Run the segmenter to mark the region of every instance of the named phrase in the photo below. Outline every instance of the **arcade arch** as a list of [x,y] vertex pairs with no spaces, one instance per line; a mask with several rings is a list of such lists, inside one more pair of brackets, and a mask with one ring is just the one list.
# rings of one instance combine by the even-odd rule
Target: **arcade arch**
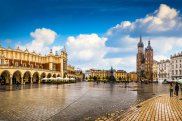
[[10,72],[6,70],[2,72],[0,76],[0,83],[3,84],[10,84],[11,79],[10,81],[11,78],[10,77]]

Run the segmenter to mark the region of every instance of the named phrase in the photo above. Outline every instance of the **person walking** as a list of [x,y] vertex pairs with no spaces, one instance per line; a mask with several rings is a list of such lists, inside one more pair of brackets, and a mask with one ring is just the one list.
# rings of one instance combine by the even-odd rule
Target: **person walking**
[[169,86],[170,92],[170,97],[173,97],[173,83],[171,81]]
[[178,96],[179,86],[177,81],[175,85],[175,90],[176,96]]
[[182,96],[182,82],[180,85],[181,93]]
[[16,81],[16,89],[18,89],[18,81]]

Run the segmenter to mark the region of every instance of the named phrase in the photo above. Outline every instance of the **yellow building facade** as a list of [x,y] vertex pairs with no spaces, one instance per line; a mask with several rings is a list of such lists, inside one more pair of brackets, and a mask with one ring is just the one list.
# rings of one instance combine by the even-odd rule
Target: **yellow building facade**
[[110,71],[106,70],[101,70],[92,69],[88,70],[90,71],[90,77],[96,77],[100,79],[105,79],[109,77]]
[[70,78],[74,78],[76,73],[75,67],[70,65],[67,65],[67,70],[66,74],[67,72],[67,77]]
[[17,49],[13,49],[9,48],[7,49],[0,46],[0,73],[1,83],[10,85],[14,84],[18,82],[22,84],[29,83],[40,83],[42,78],[58,77],[62,77],[66,76],[67,68],[67,54],[66,49],[62,50],[61,53],[62,54],[53,54],[52,50],[49,51],[51,52],[47,55],[43,56],[39,54],[37,54],[33,51],[34,52],[29,52],[27,49],[24,51],[18,48]]
[[129,80],[132,81],[138,81],[138,77],[136,72],[130,72],[129,75]]
[[127,78],[127,72],[123,70],[118,70],[114,72],[114,76],[116,79],[117,80],[126,80]]
[[[101,70],[91,69],[86,71],[90,73],[85,77],[90,78],[97,77],[97,79],[104,80],[109,78],[111,73],[110,70]],[[127,76],[127,72],[123,70],[116,70],[118,71],[114,71],[114,76],[116,79],[117,80],[124,80],[125,79],[126,81]]]

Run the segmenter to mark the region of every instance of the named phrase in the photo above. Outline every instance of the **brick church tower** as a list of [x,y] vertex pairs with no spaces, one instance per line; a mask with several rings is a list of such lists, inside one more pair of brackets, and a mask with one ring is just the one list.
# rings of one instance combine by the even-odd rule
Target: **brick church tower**
[[143,44],[141,36],[140,35],[140,40],[137,46],[138,48],[138,50],[136,60],[136,69],[138,77],[139,82],[140,81],[144,79],[148,81],[153,81],[153,73],[152,69],[153,65],[153,50],[150,44],[150,41],[148,41],[148,45],[145,49],[145,52],[144,49],[144,44]]
[[146,79],[150,81],[153,81],[153,69],[152,71],[153,65],[153,50],[150,44],[150,41],[148,41],[148,45],[145,50],[145,71]]

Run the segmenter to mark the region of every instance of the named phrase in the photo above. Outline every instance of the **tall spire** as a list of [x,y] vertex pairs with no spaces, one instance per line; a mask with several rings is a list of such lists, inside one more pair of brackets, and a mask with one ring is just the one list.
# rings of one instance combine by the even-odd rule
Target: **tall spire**
[[144,43],[143,45],[141,34],[140,36],[140,40],[138,44],[138,47],[144,47]]

